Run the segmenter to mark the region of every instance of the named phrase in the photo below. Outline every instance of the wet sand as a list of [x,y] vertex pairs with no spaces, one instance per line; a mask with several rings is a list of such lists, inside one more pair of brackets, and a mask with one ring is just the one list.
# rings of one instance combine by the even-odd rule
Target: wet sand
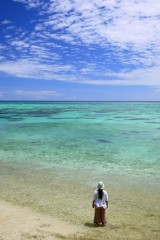
[[[76,169],[73,170],[61,168],[38,166],[30,166],[1,161],[0,168],[0,240],[6,240],[11,239],[15,240],[36,239],[51,239],[90,240],[101,239],[112,240],[125,239],[143,239],[147,240],[151,239],[158,240],[160,233],[160,205],[159,201],[160,193],[160,183],[159,179],[144,177],[126,176],[105,171],[101,174],[95,172]],[[109,195],[109,208],[107,211],[108,224],[104,227],[95,227],[93,223],[93,218],[94,210],[91,206],[93,190],[98,180],[103,180],[106,184],[106,188]]]

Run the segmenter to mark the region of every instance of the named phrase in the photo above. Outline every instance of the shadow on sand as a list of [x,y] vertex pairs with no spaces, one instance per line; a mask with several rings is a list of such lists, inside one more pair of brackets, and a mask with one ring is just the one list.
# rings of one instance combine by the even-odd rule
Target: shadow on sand
[[97,224],[97,225],[93,223],[88,222],[83,225],[85,226],[91,228],[103,227],[103,225],[99,224]]

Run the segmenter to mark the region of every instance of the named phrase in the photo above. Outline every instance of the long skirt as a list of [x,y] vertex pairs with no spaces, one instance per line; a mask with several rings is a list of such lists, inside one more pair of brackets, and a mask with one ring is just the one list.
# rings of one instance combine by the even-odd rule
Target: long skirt
[[96,208],[95,206],[95,208],[94,223],[98,224],[99,223],[105,224],[106,222],[106,209],[105,209],[102,207]]

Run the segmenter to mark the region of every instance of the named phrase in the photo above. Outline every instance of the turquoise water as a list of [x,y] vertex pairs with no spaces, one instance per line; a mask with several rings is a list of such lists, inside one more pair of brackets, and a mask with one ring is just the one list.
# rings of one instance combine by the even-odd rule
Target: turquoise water
[[57,166],[75,169],[85,169],[102,172],[102,171],[119,172],[123,174],[127,174],[158,177],[160,170],[160,102],[0,102],[0,160],[4,162],[12,161],[23,164],[40,164],[44,167],[50,167]]

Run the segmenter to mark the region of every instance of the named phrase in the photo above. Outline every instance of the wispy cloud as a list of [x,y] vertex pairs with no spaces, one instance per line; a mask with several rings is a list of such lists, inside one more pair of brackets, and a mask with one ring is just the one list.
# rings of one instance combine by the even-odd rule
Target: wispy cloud
[[26,97],[39,98],[37,99],[42,98],[53,97],[61,95],[61,94],[55,91],[43,91],[45,90],[41,91],[35,91],[31,90],[33,91],[21,90],[14,90],[13,93],[18,96]]
[[0,98],[4,97],[3,96],[3,92],[1,90],[0,92]]
[[[63,40],[65,37],[67,42],[73,39],[78,42],[80,41],[89,44],[98,44],[103,46],[109,43],[123,48],[134,47],[138,49],[153,44],[159,44],[160,36],[156,33],[160,31],[159,17],[160,15],[160,3],[156,0],[143,0],[139,1],[133,0],[122,0],[124,1],[112,0],[108,1],[104,0],[81,0],[81,4],[79,4],[79,0],[67,0],[63,1],[57,0],[50,0],[47,5],[43,0],[15,0],[14,1],[23,3],[30,8],[38,8],[39,14],[41,14],[42,4],[45,9],[45,16],[40,23],[35,24],[35,30],[43,31],[47,27],[51,28],[47,30],[51,32],[54,30],[63,30],[56,35]],[[47,17],[46,13],[50,14]]]
[[[143,0],[139,1],[135,0],[125,0],[121,1],[117,0],[67,0],[63,1],[59,0],[52,0],[48,1],[40,0],[14,0],[12,1],[26,5],[27,11],[34,8],[37,17],[34,21],[27,23],[33,26],[29,29],[18,28],[10,39],[9,30],[5,29],[6,43],[10,57],[15,61],[8,60],[0,62],[0,71],[17,77],[30,78],[49,80],[56,80],[81,83],[85,84],[108,85],[133,85],[156,86],[160,86],[160,73],[159,69],[160,57],[160,5],[158,0]],[[7,24],[7,20],[3,20],[3,24]]]
[[16,90],[0,91],[0,97],[7,100],[8,99],[12,99],[27,100],[25,99],[32,100],[40,100],[55,99],[57,97],[62,95],[62,94],[56,91],[52,90],[26,90],[18,89]]
[[16,48],[21,49],[19,50],[26,48],[30,47],[29,46],[29,44],[21,40],[17,40],[16,42],[15,40],[11,42],[12,43],[10,44]]
[[13,23],[9,20],[6,19],[2,21],[1,20],[0,24],[5,25],[7,25]]
[[35,8],[41,6],[43,3],[43,1],[39,0],[14,0],[12,1],[17,2],[25,4],[27,8],[32,9],[30,8]]
[[23,60],[13,61],[8,62],[8,61],[2,64],[0,64],[0,71],[13,75],[17,77],[24,78],[33,78],[37,79],[54,80],[59,80],[63,79],[63,74],[69,72],[71,72],[72,68],[72,66],[68,65],[62,65],[64,66],[58,65],[50,65],[44,64],[31,60],[33,59],[28,60],[24,59]]
[[60,66],[58,65],[52,65],[42,64],[35,62],[31,60],[30,61],[23,59],[25,60],[20,60],[16,62],[8,62],[0,65],[0,71],[3,71],[11,75],[21,78],[31,78],[35,79],[54,80],[70,82],[83,84],[102,85],[107,85],[118,86],[122,85],[131,86],[149,86],[160,87],[160,83],[159,79],[160,73],[160,69],[154,67],[147,69],[149,70],[143,69],[138,69],[130,71],[125,71],[117,73],[109,70],[104,72],[97,71],[99,72],[94,71],[94,75],[90,69],[91,68],[84,69],[76,74],[74,69],[69,65]]
[[160,88],[156,88],[158,89],[155,89],[155,92],[159,94],[160,94]]
[[[145,47],[149,44],[157,43],[159,47],[159,36],[156,32],[160,30],[159,23],[160,6],[158,1],[154,0],[153,1],[147,0],[138,1],[132,0],[115,1],[91,0],[88,1],[82,0],[80,5],[78,0],[72,1],[62,1],[56,0],[52,1],[48,8],[48,12],[51,14],[48,18],[48,21],[45,21],[45,25],[49,26],[53,29],[61,29],[66,31],[65,34],[69,35],[74,36],[74,40],[81,41],[85,43],[90,44],[94,43],[99,44],[103,46],[109,43],[118,46],[122,48],[127,48],[131,46],[137,48]],[[63,33],[60,35],[63,36]]]

